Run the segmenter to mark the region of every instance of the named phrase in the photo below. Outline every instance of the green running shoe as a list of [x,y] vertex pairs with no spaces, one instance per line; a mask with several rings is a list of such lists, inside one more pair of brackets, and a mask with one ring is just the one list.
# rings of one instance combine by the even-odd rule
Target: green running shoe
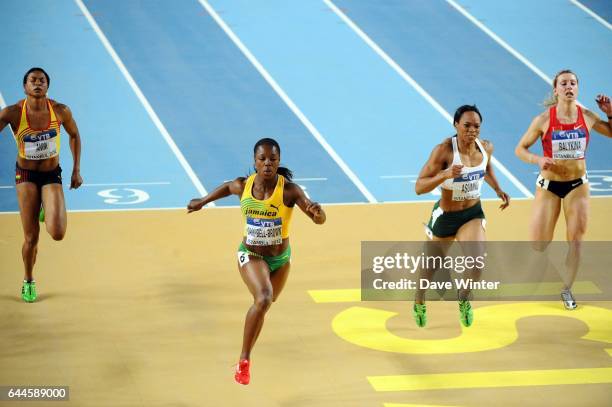
[[30,302],[30,303],[35,301],[37,297],[36,289],[35,285],[35,281],[27,282],[29,281],[24,280],[23,282],[22,291],[21,295],[23,300],[26,302]]
[[471,325],[473,321],[473,313],[471,305],[469,301],[467,300],[460,300],[459,303],[460,316],[460,320],[463,326],[467,327],[471,326]]
[[427,320],[426,313],[426,305],[424,304],[419,304],[415,303],[413,307],[413,315],[416,323],[418,327],[425,327],[426,325]]
[[39,222],[44,223],[45,219],[45,213],[44,208],[41,204],[41,208],[39,214]]

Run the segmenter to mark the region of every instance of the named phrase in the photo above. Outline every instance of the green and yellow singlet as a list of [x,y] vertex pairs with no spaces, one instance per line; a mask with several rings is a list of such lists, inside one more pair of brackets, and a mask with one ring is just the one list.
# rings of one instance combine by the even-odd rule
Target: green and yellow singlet
[[277,175],[277,183],[271,196],[267,199],[263,200],[259,200],[253,197],[252,192],[253,185],[256,173],[247,178],[244,190],[240,200],[241,209],[245,223],[244,231],[245,243],[252,246],[269,246],[282,244],[283,239],[288,238],[292,212],[293,208],[285,206],[283,198],[285,179],[282,175]]

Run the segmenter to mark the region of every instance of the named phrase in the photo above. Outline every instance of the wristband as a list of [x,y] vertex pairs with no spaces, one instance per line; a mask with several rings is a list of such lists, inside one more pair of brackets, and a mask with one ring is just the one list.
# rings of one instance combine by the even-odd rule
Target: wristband
[[612,116],[609,115],[607,116],[608,120],[612,120]]

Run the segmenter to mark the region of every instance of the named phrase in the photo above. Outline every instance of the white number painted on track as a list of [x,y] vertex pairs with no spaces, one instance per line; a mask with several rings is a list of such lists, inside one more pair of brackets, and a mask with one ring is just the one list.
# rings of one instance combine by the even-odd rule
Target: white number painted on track
[[115,205],[127,205],[138,204],[147,201],[150,197],[148,193],[142,190],[129,188],[123,188],[119,189],[113,188],[115,189],[108,189],[99,191],[98,195],[104,198],[104,203]]
[[612,192],[612,175],[601,175],[593,174],[589,173],[588,178],[589,178],[590,190],[596,192]]

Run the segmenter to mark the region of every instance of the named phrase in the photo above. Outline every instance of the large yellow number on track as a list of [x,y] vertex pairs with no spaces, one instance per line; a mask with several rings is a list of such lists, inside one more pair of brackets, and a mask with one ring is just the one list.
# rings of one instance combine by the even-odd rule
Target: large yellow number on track
[[589,331],[583,338],[612,344],[612,310],[594,306],[584,305],[573,311],[562,310],[556,303],[513,303],[479,307],[474,310],[475,318],[474,325],[468,328],[462,328],[462,333],[458,336],[446,339],[412,339],[397,336],[387,329],[386,324],[389,319],[397,315],[397,313],[378,309],[359,307],[351,307],[339,313],[332,322],[332,328],[339,337],[358,346],[380,351],[410,354],[442,354],[476,352],[498,349],[510,345],[518,338],[516,323],[519,319],[531,316],[560,316],[578,319],[589,327]]

